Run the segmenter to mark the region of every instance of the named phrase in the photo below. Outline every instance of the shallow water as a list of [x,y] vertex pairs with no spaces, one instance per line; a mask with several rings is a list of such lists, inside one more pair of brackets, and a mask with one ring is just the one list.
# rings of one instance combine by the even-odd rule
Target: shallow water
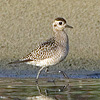
[[52,79],[45,79],[43,78],[39,79],[39,81],[38,85],[36,84],[35,79],[30,78],[26,79],[10,78],[0,78],[0,100],[100,100],[100,80],[98,79],[68,79],[70,80],[64,79],[55,79],[55,82],[52,82]]

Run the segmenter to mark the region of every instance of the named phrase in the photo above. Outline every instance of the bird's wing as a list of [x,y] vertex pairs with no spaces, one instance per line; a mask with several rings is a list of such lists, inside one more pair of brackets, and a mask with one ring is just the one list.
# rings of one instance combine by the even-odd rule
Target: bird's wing
[[40,45],[29,54],[25,57],[24,57],[21,59],[17,61],[13,62],[10,63],[18,63],[32,61],[41,60],[52,57],[54,54],[55,53],[57,52],[57,43],[56,43],[54,38],[50,38],[50,39]]

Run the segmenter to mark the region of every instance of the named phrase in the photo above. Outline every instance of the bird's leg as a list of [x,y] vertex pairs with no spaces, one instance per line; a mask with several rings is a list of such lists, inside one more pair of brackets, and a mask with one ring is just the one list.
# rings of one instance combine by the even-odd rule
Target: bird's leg
[[[50,66],[46,67],[45,71],[48,75],[48,73],[52,73],[54,72],[49,72],[49,67]],[[53,78],[52,81],[50,80],[49,82],[53,82],[55,85],[55,80]]]
[[38,72],[36,79],[36,83],[38,84],[38,79],[41,72],[45,67],[41,67]]
[[48,73],[49,71],[49,67],[46,67],[45,72]]
[[69,79],[68,75],[63,71],[59,70],[58,72],[62,74],[64,77],[64,78],[68,78]]
[[[68,75],[63,71],[59,70],[60,71],[49,71],[49,67],[46,67],[45,71],[47,74],[50,73],[59,73],[63,75],[63,77],[69,79]],[[52,82],[55,84],[55,79],[51,80],[53,81],[49,81]]]
[[[57,72],[63,75],[63,77],[69,79],[68,75],[63,71],[59,70],[60,71],[54,71],[48,72],[48,70],[46,68],[47,71],[45,72],[50,73],[57,73]],[[55,80],[56,79],[53,79],[47,82],[53,82],[56,86]],[[69,80],[67,80],[66,82],[67,84],[68,89],[69,87],[69,82],[68,84]]]
[[[69,78],[65,72],[60,70],[59,69],[58,73],[61,73],[64,77],[65,78]],[[48,67],[47,67],[45,71],[47,73],[57,73],[57,71],[53,71],[49,72]]]

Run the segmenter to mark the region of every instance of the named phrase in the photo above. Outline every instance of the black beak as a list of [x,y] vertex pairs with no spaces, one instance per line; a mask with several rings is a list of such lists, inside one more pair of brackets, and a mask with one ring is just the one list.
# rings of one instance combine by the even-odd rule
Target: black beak
[[68,25],[65,26],[68,28],[74,28],[72,26]]

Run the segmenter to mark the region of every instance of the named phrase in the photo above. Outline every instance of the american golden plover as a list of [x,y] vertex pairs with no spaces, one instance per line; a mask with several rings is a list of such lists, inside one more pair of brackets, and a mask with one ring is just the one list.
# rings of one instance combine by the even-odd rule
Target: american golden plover
[[69,43],[68,36],[64,30],[66,27],[70,28],[74,28],[71,26],[67,25],[66,20],[63,18],[59,17],[55,19],[53,23],[53,29],[54,37],[53,37],[49,39],[45,42],[38,46],[39,47],[35,49],[29,54],[25,57],[22,57],[24,58],[17,60],[19,61],[12,62],[9,64],[16,63],[20,63],[25,62],[25,63],[37,66],[40,66],[40,70],[39,70],[36,78],[38,82],[38,79],[41,72],[43,69],[56,64],[64,60],[66,57],[68,53],[69,49]]

